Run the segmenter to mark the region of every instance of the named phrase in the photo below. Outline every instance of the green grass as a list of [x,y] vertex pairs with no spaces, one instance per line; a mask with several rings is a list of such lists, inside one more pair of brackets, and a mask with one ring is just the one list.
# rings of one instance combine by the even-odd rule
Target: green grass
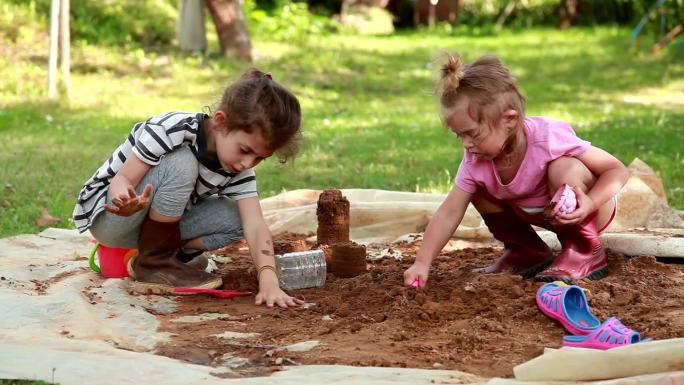
[[[609,28],[563,30],[537,29],[482,35],[447,32],[406,32],[384,37],[338,36],[322,37],[307,45],[278,43],[260,39],[253,42],[260,55],[254,65],[274,73],[274,78],[292,89],[299,96],[304,112],[305,145],[295,163],[282,166],[270,159],[257,169],[262,197],[298,188],[376,188],[393,190],[447,192],[462,154],[459,144],[440,124],[432,91],[436,70],[435,54],[441,49],[460,50],[469,62],[484,53],[496,53],[511,67],[528,99],[528,115],[545,115],[570,121],[581,136],[628,163],[637,156],[653,167],[664,179],[670,205],[684,210],[684,108],[625,104],[624,97],[643,94],[647,90],[678,92],[680,99],[684,88],[684,65],[665,55],[634,54],[627,47],[629,30]],[[80,186],[126,136],[133,123],[160,112],[174,110],[201,110],[204,105],[213,105],[226,84],[237,77],[248,65],[227,61],[215,55],[189,58],[174,52],[163,55],[80,46],[73,47],[72,99],[49,102],[45,100],[46,60],[45,36],[36,35],[37,43],[11,45],[0,54],[0,176],[0,236],[40,231],[34,222],[44,208],[62,220],[53,226],[72,227],[69,217]]]
[[39,381],[28,380],[10,379],[0,379],[0,385],[54,385],[54,383],[37,380]]

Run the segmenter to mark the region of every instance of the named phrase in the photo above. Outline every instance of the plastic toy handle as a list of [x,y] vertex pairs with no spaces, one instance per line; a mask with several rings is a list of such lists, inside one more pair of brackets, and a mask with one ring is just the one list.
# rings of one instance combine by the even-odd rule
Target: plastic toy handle
[[193,288],[177,287],[179,288],[174,288],[174,292],[181,293],[202,293],[211,294],[216,297],[221,298],[232,298],[246,296],[253,294],[247,291],[227,290],[208,289],[198,288]]
[[90,254],[89,258],[89,262],[90,268],[94,271],[98,273],[102,273],[100,267],[96,264],[95,259],[95,255],[101,243],[97,242],[94,246]]

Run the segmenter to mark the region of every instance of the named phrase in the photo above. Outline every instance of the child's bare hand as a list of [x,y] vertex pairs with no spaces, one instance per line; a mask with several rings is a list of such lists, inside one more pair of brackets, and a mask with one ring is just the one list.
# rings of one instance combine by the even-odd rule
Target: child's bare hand
[[267,307],[272,307],[276,305],[283,308],[293,307],[297,307],[305,303],[304,301],[290,296],[284,292],[278,287],[271,287],[269,288],[261,289],[256,296],[255,300],[255,304],[258,305],[266,304]]
[[558,213],[554,218],[554,224],[563,225],[574,225],[582,223],[585,219],[588,216],[598,209],[594,201],[578,187],[573,187],[573,190],[576,196],[577,202],[577,208],[571,213],[566,214],[562,213]]
[[142,195],[138,195],[133,187],[134,186],[129,186],[127,190],[128,194],[121,194],[118,196],[112,198],[112,204],[105,204],[105,209],[114,214],[127,217],[145,208],[149,205],[152,191],[152,184],[147,184],[144,189]]
[[417,261],[404,272],[404,285],[409,286],[413,286],[424,287],[427,281],[429,272],[429,267]]

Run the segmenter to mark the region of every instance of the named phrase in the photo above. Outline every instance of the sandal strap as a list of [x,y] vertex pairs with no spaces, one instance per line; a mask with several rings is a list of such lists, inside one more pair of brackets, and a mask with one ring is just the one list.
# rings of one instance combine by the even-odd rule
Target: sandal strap
[[567,330],[576,335],[587,335],[601,326],[600,322],[590,311],[586,297],[582,288],[575,285],[562,285],[554,283],[548,283],[539,289],[536,296],[536,301],[541,311],[549,317],[561,323]]
[[625,345],[638,342],[640,341],[640,334],[622,324],[616,317],[611,317],[604,322],[604,323],[592,337],[601,342],[619,345]]

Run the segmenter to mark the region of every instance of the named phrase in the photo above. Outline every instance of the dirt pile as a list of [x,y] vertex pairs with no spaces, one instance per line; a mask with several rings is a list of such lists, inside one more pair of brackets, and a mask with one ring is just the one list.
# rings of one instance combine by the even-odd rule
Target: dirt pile
[[[501,253],[501,248],[483,248],[444,252],[435,260],[425,290],[402,286],[402,273],[413,261],[420,242],[411,243],[367,245],[369,253],[378,254],[390,246],[391,255],[401,255],[400,259],[388,257],[368,262],[368,271],[353,278],[341,278],[329,273],[324,287],[290,292],[311,305],[299,309],[271,309],[253,306],[253,297],[223,300],[207,296],[179,297],[179,310],[174,314],[158,316],[162,323],[161,329],[175,334],[169,343],[156,349],[159,354],[200,364],[221,366],[229,356],[249,358],[248,362],[236,368],[236,373],[243,376],[263,374],[285,365],[308,364],[343,364],[369,366],[456,369],[480,375],[510,377],[514,366],[537,356],[547,347],[560,347],[564,329],[543,315],[536,306],[533,295],[541,284],[509,275],[479,275],[471,272],[471,268],[491,263]],[[593,313],[602,320],[615,315],[626,325],[640,332],[644,338],[664,339],[684,336],[684,265],[661,264],[652,257],[629,257],[609,252],[610,276],[600,281],[582,281],[577,283],[591,291],[588,295]],[[221,267],[225,288],[258,291],[249,252],[244,242],[238,242],[219,252],[233,261]],[[195,323],[171,322],[180,316],[220,312],[218,320]],[[310,351],[294,352],[278,349],[287,345],[308,340],[317,340],[321,343]],[[228,339],[217,336],[227,331],[259,334],[251,338]],[[286,234],[275,241],[302,241],[313,234]]]
[[366,247],[350,241],[349,242],[339,243],[332,246],[331,272],[336,276],[343,278],[352,278],[367,271],[366,254]]

